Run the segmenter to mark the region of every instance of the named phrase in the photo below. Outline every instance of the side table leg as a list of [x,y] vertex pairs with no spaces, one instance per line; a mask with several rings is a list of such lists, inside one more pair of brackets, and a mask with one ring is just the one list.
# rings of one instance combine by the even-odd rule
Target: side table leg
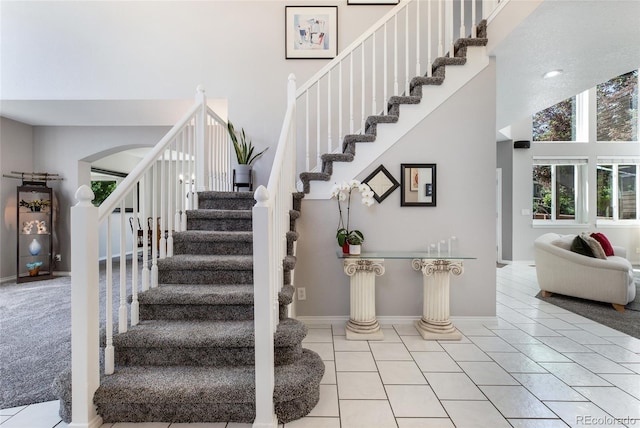
[[346,325],[346,340],[383,340],[384,336],[376,317],[375,308],[375,277],[383,274],[385,270],[383,264],[383,260],[373,259],[344,259],[344,271],[350,278],[350,318]]
[[453,325],[450,320],[450,303],[449,299],[450,285],[450,274],[458,276],[463,273],[462,261],[421,259],[416,259],[412,261],[413,269],[422,271],[423,275],[423,317],[414,324],[424,340],[460,340],[463,336]]

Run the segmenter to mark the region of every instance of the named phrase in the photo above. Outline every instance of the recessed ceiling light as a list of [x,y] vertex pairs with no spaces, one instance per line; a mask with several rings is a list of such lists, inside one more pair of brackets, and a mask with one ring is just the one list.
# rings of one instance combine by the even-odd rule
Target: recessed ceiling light
[[545,73],[542,77],[545,79],[547,79],[555,77],[560,75],[564,72],[563,71],[562,69],[556,69]]

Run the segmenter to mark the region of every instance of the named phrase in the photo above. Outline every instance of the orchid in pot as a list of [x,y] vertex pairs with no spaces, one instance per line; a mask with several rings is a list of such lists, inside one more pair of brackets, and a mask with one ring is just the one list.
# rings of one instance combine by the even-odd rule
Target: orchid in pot
[[[374,193],[367,184],[362,183],[357,180],[351,180],[349,181],[334,185],[331,191],[331,198],[337,200],[339,213],[339,220],[336,237],[339,246],[342,247],[344,253],[359,254],[359,247],[364,240],[364,234],[359,230],[350,228],[350,218],[351,200],[353,192],[360,192],[361,196],[361,203],[369,208],[373,204],[373,200]],[[343,214],[343,203],[346,203],[346,223]]]

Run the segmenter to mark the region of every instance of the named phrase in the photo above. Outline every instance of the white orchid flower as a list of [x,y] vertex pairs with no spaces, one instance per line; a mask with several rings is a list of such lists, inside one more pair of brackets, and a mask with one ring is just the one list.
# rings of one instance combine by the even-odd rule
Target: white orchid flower
[[350,188],[350,184],[346,182],[344,182],[340,184],[340,190],[345,191],[349,190]]
[[352,188],[359,188],[360,184],[361,184],[360,181],[353,179],[348,182],[349,187]]
[[373,198],[374,196],[374,192],[372,190],[369,190],[362,192],[362,197],[365,198]]
[[347,199],[347,195],[343,192],[342,191],[338,193],[337,197],[339,201],[343,201]]
[[370,191],[370,187],[366,184],[365,183],[361,183],[358,187],[358,190],[362,193],[364,194],[364,192]]

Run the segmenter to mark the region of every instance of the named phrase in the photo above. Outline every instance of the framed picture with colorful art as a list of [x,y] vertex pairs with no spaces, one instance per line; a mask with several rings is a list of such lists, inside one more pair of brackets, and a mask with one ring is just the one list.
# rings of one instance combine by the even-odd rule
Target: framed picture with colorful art
[[337,55],[338,49],[338,6],[285,6],[285,51],[286,59],[332,59]]

